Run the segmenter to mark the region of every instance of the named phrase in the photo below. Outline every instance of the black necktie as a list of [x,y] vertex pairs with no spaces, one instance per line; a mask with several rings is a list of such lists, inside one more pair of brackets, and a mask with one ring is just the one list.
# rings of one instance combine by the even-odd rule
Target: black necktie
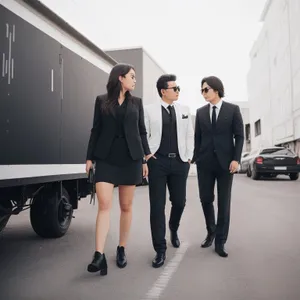
[[216,108],[218,107],[214,106],[213,105],[212,118],[212,126],[214,130],[216,127]]
[[174,119],[175,111],[174,112],[174,107],[170,105],[167,107],[170,113],[171,118]]

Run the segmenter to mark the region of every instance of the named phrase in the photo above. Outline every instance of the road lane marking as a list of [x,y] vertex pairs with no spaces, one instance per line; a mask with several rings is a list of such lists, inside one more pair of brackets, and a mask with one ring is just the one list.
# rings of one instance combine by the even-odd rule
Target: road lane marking
[[158,278],[155,282],[142,300],[150,300],[159,299],[163,292],[166,288],[170,280],[176,271],[180,264],[190,244],[183,242],[176,252],[175,255],[171,260],[164,268],[162,272]]

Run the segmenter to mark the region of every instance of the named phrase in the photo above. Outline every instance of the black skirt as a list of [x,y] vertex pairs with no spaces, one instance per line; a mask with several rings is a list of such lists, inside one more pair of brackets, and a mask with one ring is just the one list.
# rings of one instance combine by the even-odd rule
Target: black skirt
[[138,185],[142,183],[142,159],[138,160],[132,160],[128,148],[125,138],[116,138],[112,146],[109,157],[104,160],[96,160],[95,169],[95,182],[106,182],[111,183],[115,185]]

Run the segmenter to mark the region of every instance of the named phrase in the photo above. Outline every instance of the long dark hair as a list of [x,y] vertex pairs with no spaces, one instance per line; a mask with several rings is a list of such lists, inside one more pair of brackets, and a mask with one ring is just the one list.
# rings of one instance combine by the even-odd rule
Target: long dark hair
[[[120,93],[121,89],[122,91],[122,86],[120,80],[119,81],[119,76],[121,76],[125,77],[125,76],[131,69],[135,70],[133,66],[129,64],[119,63],[113,67],[110,73],[106,87],[107,91],[107,99],[102,107],[103,111],[107,112],[112,111],[113,107],[117,104]],[[126,98],[130,98],[131,94],[128,90],[125,94]]]
[[205,81],[213,90],[218,92],[219,97],[222,98],[225,96],[224,87],[222,82],[218,77],[214,76],[210,76],[203,78],[201,82],[201,88],[203,85]]

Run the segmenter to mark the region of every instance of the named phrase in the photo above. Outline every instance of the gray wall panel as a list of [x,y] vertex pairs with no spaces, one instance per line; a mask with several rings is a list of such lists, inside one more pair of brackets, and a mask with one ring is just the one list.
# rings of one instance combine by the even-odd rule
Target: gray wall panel
[[132,64],[135,68],[137,80],[136,89],[131,93],[135,96],[139,97],[143,97],[143,53],[141,48],[138,49],[130,49],[118,50],[106,51],[106,53],[112,57],[120,63],[127,63]]
[[143,92],[144,104],[149,104],[154,103],[160,100],[159,94],[158,94],[156,86],[156,83],[158,79],[161,75],[165,73],[163,69],[145,52],[143,52]]

